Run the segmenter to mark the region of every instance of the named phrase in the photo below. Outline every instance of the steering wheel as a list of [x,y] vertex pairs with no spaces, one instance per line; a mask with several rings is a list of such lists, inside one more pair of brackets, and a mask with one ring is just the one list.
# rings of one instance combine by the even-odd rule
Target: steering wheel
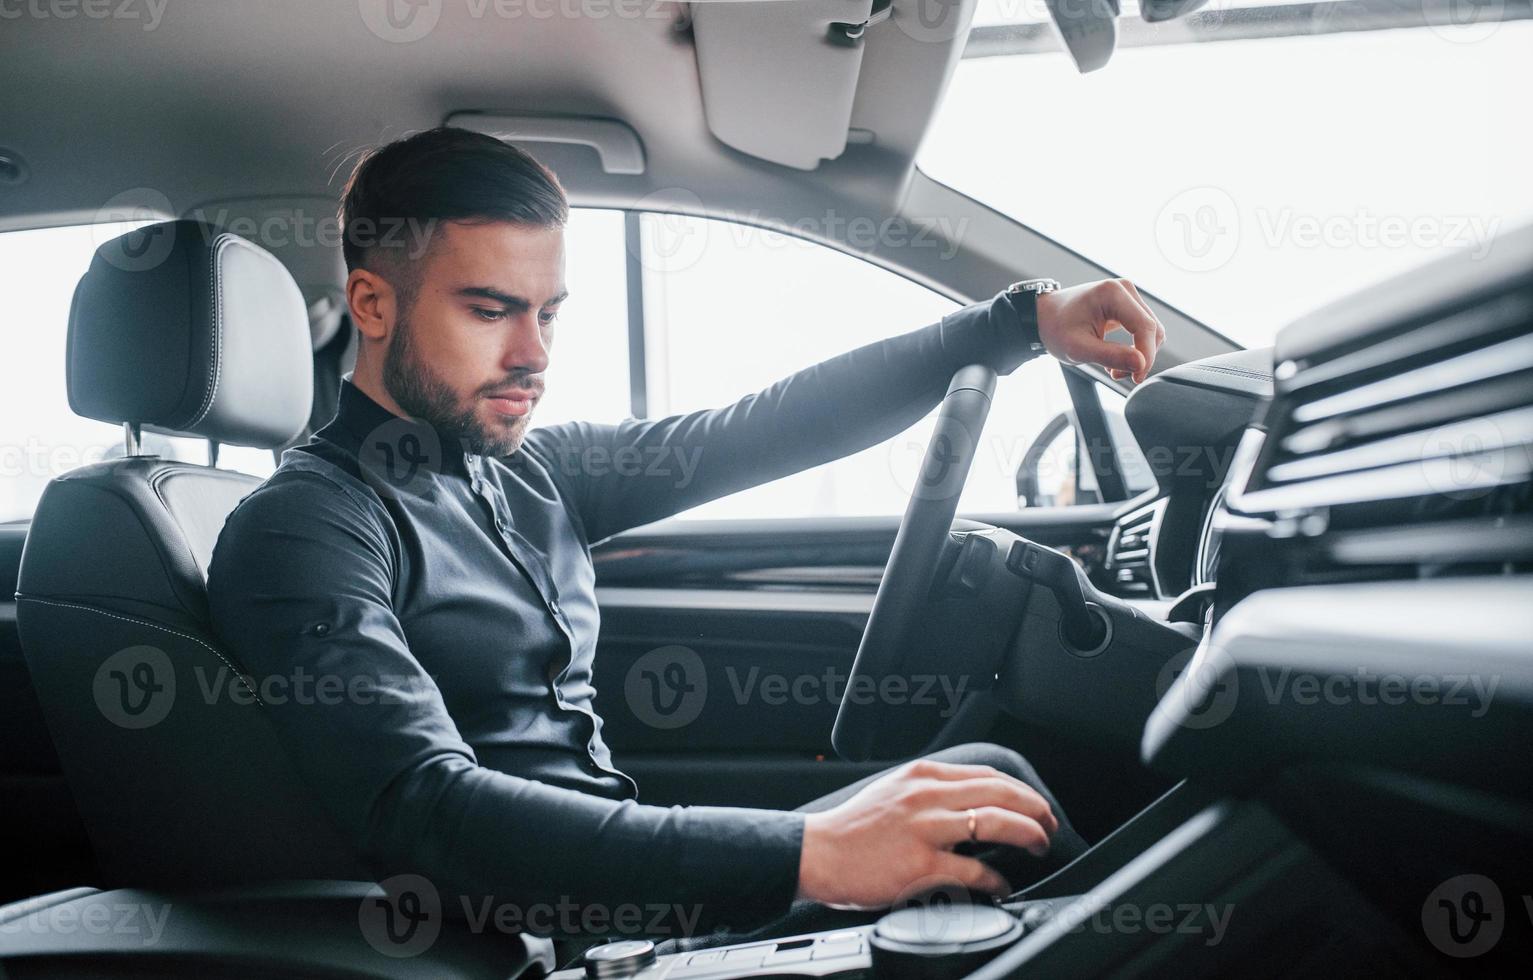
[[[832,745],[842,757],[855,762],[906,754],[921,748],[901,736],[901,706],[880,696],[854,697],[853,692],[885,691],[886,678],[907,678],[921,657],[930,671],[936,654],[923,642],[921,625],[937,578],[939,563],[992,401],[997,374],[988,366],[976,364],[959,369],[951,380],[891,552],[840,703],[832,734]],[[910,751],[889,751],[895,745]]]

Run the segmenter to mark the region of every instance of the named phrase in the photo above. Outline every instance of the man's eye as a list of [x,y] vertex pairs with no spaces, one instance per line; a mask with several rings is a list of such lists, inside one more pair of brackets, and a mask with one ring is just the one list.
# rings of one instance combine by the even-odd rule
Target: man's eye
[[483,321],[488,322],[493,322],[504,318],[506,314],[506,310],[500,309],[473,308],[474,315]]
[[546,325],[554,322],[558,315],[558,310],[545,310],[539,312],[539,319],[541,323]]

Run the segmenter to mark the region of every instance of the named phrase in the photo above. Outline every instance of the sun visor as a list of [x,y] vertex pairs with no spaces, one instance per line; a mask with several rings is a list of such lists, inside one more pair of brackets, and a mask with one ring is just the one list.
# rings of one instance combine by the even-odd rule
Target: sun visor
[[[872,19],[876,0],[743,0],[739,2],[696,3],[692,9],[692,24],[705,118],[712,133],[727,146],[756,157],[801,170],[814,170],[822,160],[838,158],[845,148],[863,52],[863,27]],[[876,2],[886,14],[888,3]]]

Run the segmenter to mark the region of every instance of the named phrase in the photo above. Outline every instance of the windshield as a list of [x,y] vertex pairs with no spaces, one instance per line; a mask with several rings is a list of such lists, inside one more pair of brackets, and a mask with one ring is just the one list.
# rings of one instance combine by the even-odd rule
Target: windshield
[[[1146,289],[1245,347],[1267,345],[1280,328],[1314,307],[1456,249],[1484,256],[1498,233],[1533,220],[1533,133],[1522,106],[1533,87],[1533,20],[1508,20],[1525,6],[1493,0],[1444,0],[1448,18],[1424,17],[1421,4],[1347,2],[1261,7],[1221,0],[1183,22],[1146,25],[1131,2],[1124,5],[1117,52],[1103,69],[1081,76],[1051,33],[1043,0],[982,0],[964,55],[917,160],[929,176],[990,205]],[[1347,30],[1387,23],[1417,24],[1393,29]]]

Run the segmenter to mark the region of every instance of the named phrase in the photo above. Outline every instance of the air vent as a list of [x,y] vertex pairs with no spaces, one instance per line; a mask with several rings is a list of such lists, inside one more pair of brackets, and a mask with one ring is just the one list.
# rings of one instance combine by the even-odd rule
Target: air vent
[[1154,566],[1155,543],[1161,515],[1166,504],[1165,498],[1123,516],[1113,531],[1108,544],[1108,557],[1105,568],[1112,591],[1122,596],[1157,597],[1160,593]]
[[1533,520],[1529,482],[1533,475],[1533,290],[1526,283],[1513,290],[1481,299],[1413,325],[1371,335],[1366,341],[1280,363],[1265,437],[1252,431],[1243,447],[1253,471],[1243,492],[1231,496],[1230,509],[1269,520],[1268,538],[1309,540],[1302,579],[1432,575],[1472,564],[1478,573],[1533,559]]

